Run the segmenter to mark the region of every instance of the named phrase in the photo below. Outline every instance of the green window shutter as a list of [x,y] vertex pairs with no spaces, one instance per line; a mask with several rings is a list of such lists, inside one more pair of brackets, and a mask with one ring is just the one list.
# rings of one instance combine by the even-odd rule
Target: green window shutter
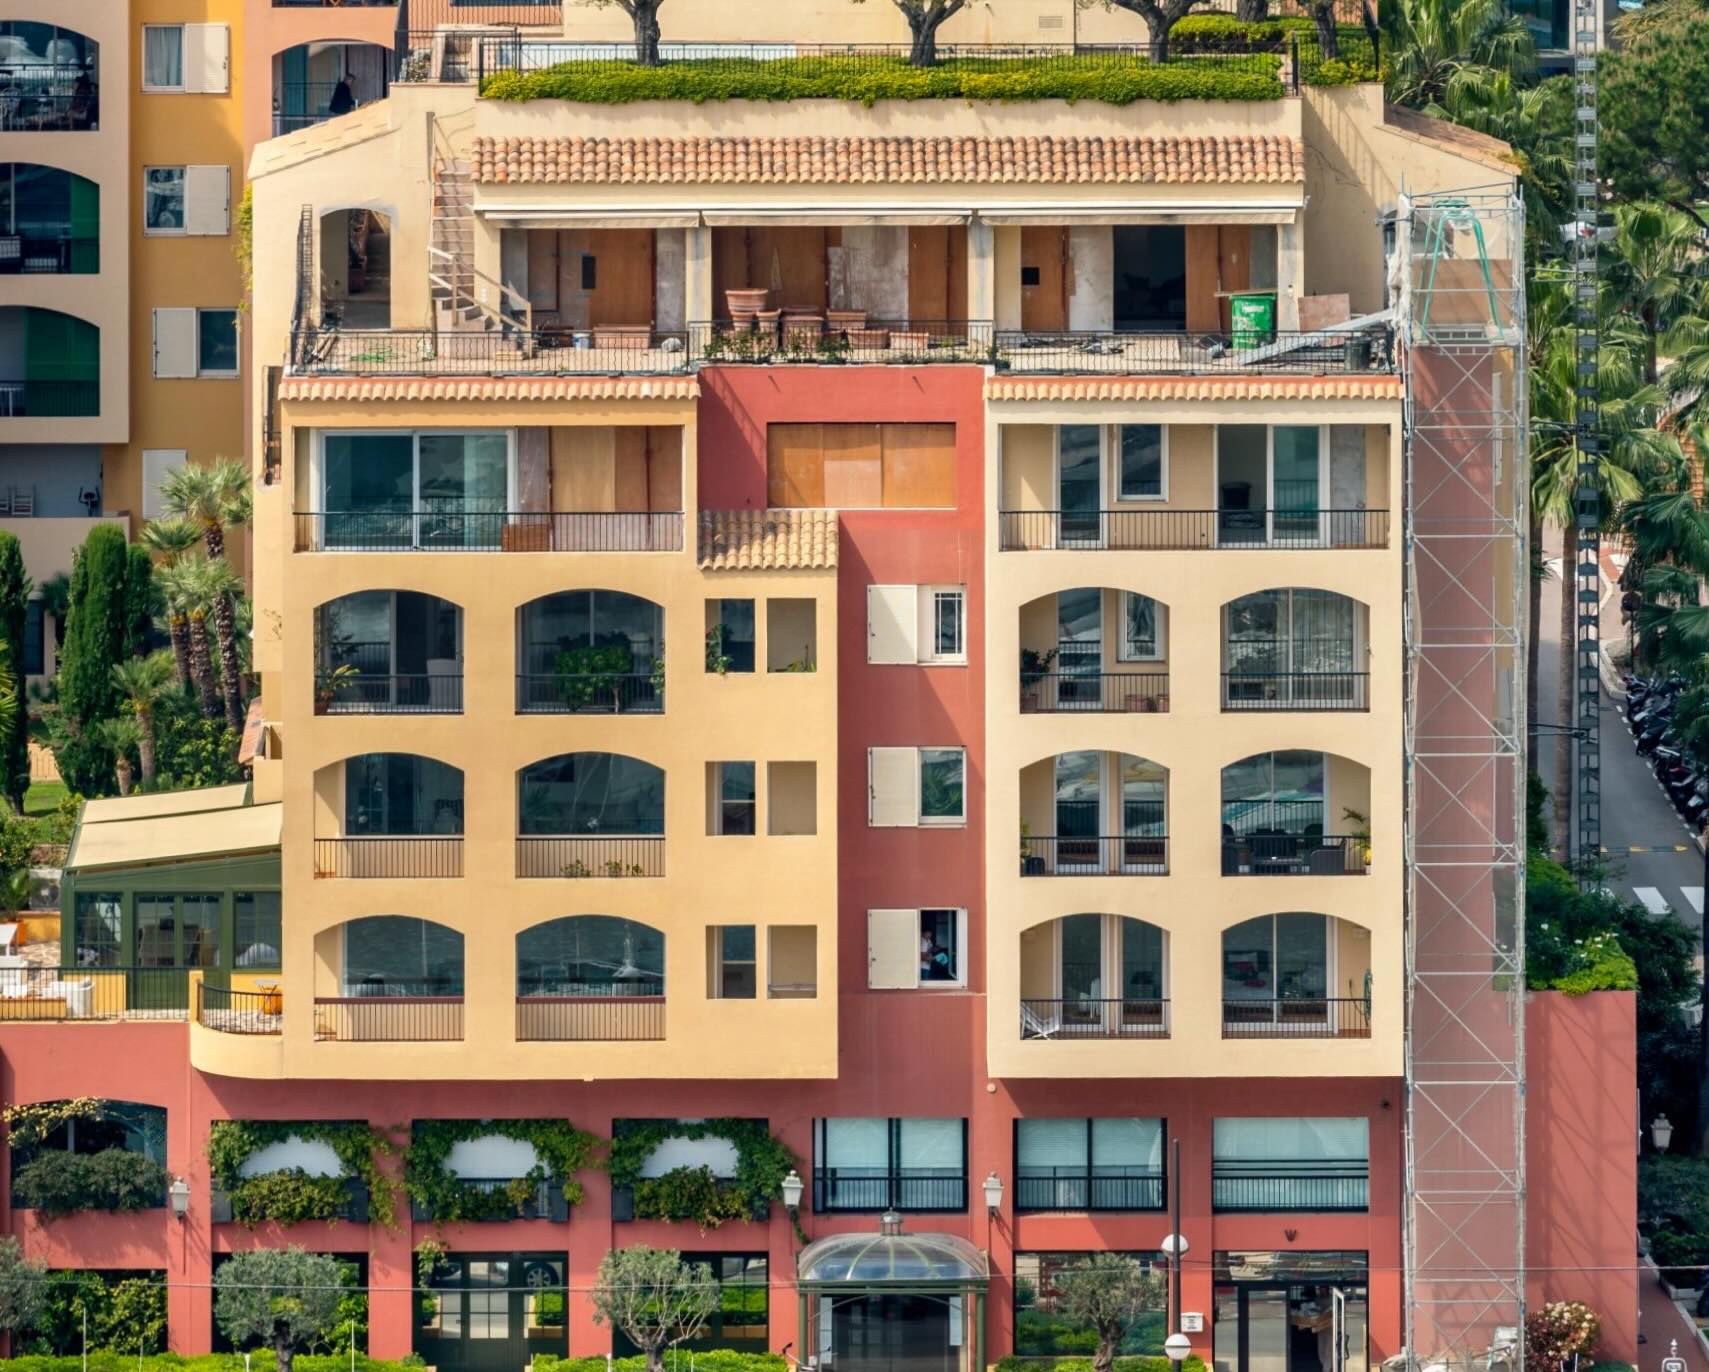
[[70,178],[70,233],[72,238],[71,269],[73,273],[92,274],[99,271],[100,199],[99,185],[78,175]]
[[99,413],[99,330],[90,323],[58,312],[31,308],[25,310],[25,413],[32,416],[91,416]]

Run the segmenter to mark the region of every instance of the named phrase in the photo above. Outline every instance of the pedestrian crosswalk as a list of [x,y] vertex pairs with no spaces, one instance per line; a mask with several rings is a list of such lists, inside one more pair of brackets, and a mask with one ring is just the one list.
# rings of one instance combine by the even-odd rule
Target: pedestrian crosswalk
[[1633,888],[1633,896],[1650,914],[1658,916],[1674,913],[1683,913],[1683,909],[1687,907],[1700,918],[1704,914],[1705,900],[1705,887],[1698,885],[1678,887],[1678,901],[1670,900],[1659,888],[1652,886],[1638,886]]

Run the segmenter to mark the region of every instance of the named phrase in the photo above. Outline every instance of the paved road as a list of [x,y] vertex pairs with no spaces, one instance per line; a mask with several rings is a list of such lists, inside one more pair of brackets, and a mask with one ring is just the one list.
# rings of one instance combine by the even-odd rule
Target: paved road
[[[1608,885],[1622,896],[1639,900],[1655,914],[1671,912],[1702,934],[1705,897],[1704,859],[1688,829],[1679,818],[1644,758],[1637,757],[1620,703],[1605,694],[1601,716],[1603,796],[1602,815],[1604,857],[1609,869]],[[1557,675],[1560,657],[1557,581],[1545,584],[1539,638],[1539,724],[1557,724]],[[1545,732],[1540,741],[1536,770],[1553,790],[1556,737]],[[1615,595],[1609,595],[1604,604],[1604,642],[1624,636]],[[1547,538],[1545,551],[1558,571],[1559,545],[1557,535]]]

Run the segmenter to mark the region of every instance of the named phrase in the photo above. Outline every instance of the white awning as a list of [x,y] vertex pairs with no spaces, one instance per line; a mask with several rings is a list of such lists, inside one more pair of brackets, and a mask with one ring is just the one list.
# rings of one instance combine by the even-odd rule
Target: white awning
[[653,211],[629,211],[613,208],[566,210],[535,207],[477,205],[476,212],[480,217],[510,228],[533,229],[621,229],[625,228],[682,229],[699,227],[699,212],[689,209],[668,209]]
[[809,209],[772,209],[764,208],[703,210],[701,220],[709,227],[753,225],[850,227],[880,225],[905,226],[928,226],[963,225],[971,218],[970,211],[951,208],[913,208],[849,206],[841,208]]
[[1292,204],[1255,204],[1195,206],[1134,204],[1095,206],[1065,205],[1017,206],[979,210],[979,218],[986,224],[1032,226],[1055,225],[1084,226],[1161,224],[1165,225],[1288,224],[1295,222],[1300,206]]

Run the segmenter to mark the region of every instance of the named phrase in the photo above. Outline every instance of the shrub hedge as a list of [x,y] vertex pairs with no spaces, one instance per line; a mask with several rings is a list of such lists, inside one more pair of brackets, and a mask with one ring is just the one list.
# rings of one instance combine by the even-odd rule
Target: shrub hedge
[[[168,1353],[149,1355],[139,1359],[135,1351],[93,1349],[88,1353],[87,1372],[234,1372],[245,1367],[245,1355],[236,1353],[184,1356]],[[83,1372],[83,1359],[78,1355],[64,1356],[26,1356],[0,1360],[0,1372]],[[351,1364],[348,1354],[319,1356],[298,1353],[293,1360],[295,1372],[350,1372]],[[355,1372],[398,1372],[423,1366],[423,1361],[416,1356],[406,1361],[377,1360],[358,1354],[355,1360]],[[248,1355],[252,1372],[275,1372],[276,1362],[272,1349],[257,1349]]]
[[[789,1361],[776,1354],[716,1349],[701,1351],[668,1350],[662,1355],[667,1372],[679,1361],[685,1372],[692,1356],[694,1372],[789,1372]],[[609,1364],[604,1356],[563,1358],[537,1354],[532,1361],[532,1372],[607,1372],[608,1365],[612,1372],[645,1372],[646,1358],[640,1355],[612,1359]]]
[[[1090,1357],[1030,1357],[1011,1355],[997,1361],[997,1372],[1091,1372],[1094,1360]],[[1172,1372],[1173,1365],[1168,1358],[1161,1356],[1118,1356],[1114,1361],[1114,1372]],[[1191,1355],[1180,1364],[1181,1372],[1206,1372],[1205,1363],[1196,1355]]]
[[114,1148],[91,1154],[76,1154],[56,1149],[42,1152],[22,1166],[14,1176],[13,1195],[15,1203],[50,1218],[86,1210],[119,1211],[137,1210],[164,1205],[169,1178],[164,1166],[143,1154]]
[[555,100],[599,104],[620,104],[648,100],[688,101],[833,99],[871,104],[884,100],[959,99],[1012,102],[1050,99],[1095,101],[1120,106],[1144,100],[1208,99],[1254,101],[1281,99],[1280,56],[1259,51],[1240,63],[1176,61],[1158,67],[1141,62],[970,59],[949,61],[932,68],[914,68],[903,59],[841,58],[687,61],[651,68],[620,64],[600,65],[567,64],[532,73],[502,71],[486,78],[481,89],[485,98],[509,101]]

